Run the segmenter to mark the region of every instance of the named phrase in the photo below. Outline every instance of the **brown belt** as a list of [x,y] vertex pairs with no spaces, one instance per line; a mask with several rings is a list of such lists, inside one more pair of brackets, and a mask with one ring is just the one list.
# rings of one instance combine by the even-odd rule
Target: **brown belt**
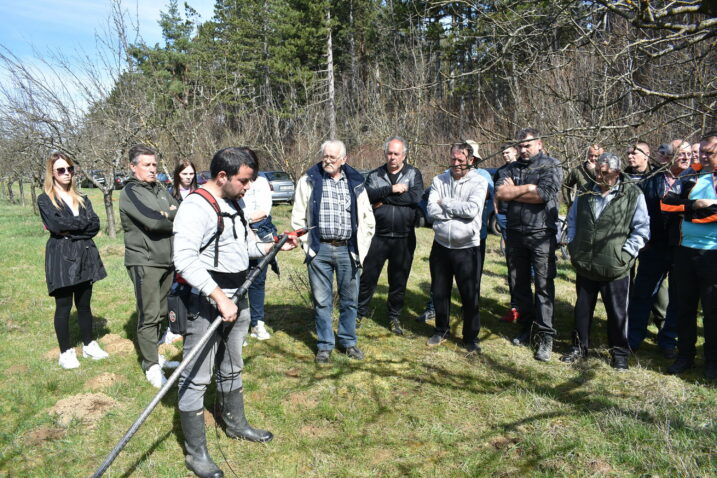
[[348,244],[348,240],[346,240],[320,239],[320,242],[329,244],[335,247],[340,247],[345,246]]

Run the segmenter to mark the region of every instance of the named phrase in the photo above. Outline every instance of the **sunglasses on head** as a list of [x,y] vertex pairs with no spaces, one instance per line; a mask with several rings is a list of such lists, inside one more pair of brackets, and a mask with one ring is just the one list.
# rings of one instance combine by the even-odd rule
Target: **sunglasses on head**
[[74,174],[74,166],[70,166],[66,168],[64,167],[59,167],[54,170],[59,174],[57,175],[64,175],[66,172],[70,174]]

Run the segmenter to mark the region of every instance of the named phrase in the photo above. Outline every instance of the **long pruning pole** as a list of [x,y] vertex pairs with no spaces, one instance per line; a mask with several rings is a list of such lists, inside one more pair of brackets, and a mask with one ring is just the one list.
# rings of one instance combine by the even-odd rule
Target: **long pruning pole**
[[[222,322],[222,317],[218,316],[212,323],[210,327],[202,337],[197,344],[183,360],[144,410],[109,454],[91,478],[97,478],[101,477],[158,404],[177,380],[181,373],[205,346]],[[259,274],[274,258],[289,238],[290,234],[278,235],[277,241],[269,252],[262,259],[255,268],[251,270],[242,286],[236,291],[232,298],[236,304],[247,292],[252,283]]]

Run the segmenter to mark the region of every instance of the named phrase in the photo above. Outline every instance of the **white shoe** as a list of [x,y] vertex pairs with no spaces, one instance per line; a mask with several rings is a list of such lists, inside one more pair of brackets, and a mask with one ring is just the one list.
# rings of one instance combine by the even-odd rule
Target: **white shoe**
[[180,364],[180,362],[176,361],[171,361],[167,360],[164,356],[160,354],[158,357],[158,362],[161,369],[176,369]]
[[72,369],[79,368],[80,364],[76,356],[75,348],[71,348],[60,354],[58,364],[64,369]]
[[272,337],[271,336],[266,329],[263,321],[258,321],[256,326],[252,327],[250,336],[259,340],[266,340]]
[[167,380],[163,373],[161,367],[157,364],[153,364],[145,373],[146,377],[150,384],[156,388],[161,388],[167,381]]
[[184,337],[183,336],[179,334],[175,334],[168,328],[165,333],[163,337],[164,337],[164,341],[163,343],[167,344],[171,344],[182,339]]
[[250,346],[249,345],[248,340],[247,342],[246,338],[244,338],[243,345],[241,346],[246,347]]
[[92,341],[89,345],[83,346],[83,358],[91,358],[94,360],[100,360],[109,357],[109,355],[106,351],[102,350],[98,343],[96,341]]

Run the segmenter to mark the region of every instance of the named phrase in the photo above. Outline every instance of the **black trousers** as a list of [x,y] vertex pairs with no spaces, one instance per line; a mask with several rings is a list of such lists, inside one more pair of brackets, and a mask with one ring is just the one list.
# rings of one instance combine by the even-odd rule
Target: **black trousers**
[[369,305],[375,291],[379,277],[386,261],[388,261],[388,282],[389,286],[388,299],[388,316],[389,320],[400,318],[403,307],[408,278],[410,274],[416,243],[415,232],[406,237],[394,238],[395,237],[374,236],[367,254],[364,260],[360,281],[358,304],[358,316],[365,316],[369,315]]
[[[510,279],[512,283],[512,299],[519,313],[519,322],[525,330],[533,324],[537,327],[537,332],[554,336],[555,332],[553,325],[553,313],[555,292],[554,281],[556,274],[556,260],[555,256],[556,242],[555,232],[547,230],[530,234],[524,234],[518,231],[508,230],[507,239],[507,251]],[[531,266],[534,273],[533,281],[535,285],[535,294],[531,290]]]
[[443,246],[434,241],[429,260],[432,284],[431,289],[436,315],[436,334],[447,335],[450,329],[449,320],[452,286],[454,277],[457,284],[463,307],[463,343],[475,342],[480,329],[480,314],[479,310],[480,288],[480,280],[479,273],[482,260],[479,246],[463,249],[450,249]]
[[577,274],[576,281],[576,288],[577,298],[574,310],[575,322],[575,333],[574,344],[580,346],[583,350],[587,351],[589,347],[589,336],[598,294],[601,294],[607,313],[608,342],[612,354],[616,356],[627,356],[629,352],[627,333],[627,312],[630,282],[630,275],[611,281],[596,281]]
[[717,361],[717,250],[700,250],[680,246],[676,251],[670,279],[676,287],[677,304],[678,352],[681,357],[692,358],[696,355],[697,327],[697,312],[699,301],[702,305],[703,315],[704,347],[705,361],[712,362]]
[[77,309],[78,322],[83,344],[88,345],[92,340],[92,316],[91,309],[92,283],[88,281],[78,284],[58,289],[54,293],[56,304],[56,308],[54,318],[54,326],[61,353],[71,348],[69,318],[74,297],[74,302]]

